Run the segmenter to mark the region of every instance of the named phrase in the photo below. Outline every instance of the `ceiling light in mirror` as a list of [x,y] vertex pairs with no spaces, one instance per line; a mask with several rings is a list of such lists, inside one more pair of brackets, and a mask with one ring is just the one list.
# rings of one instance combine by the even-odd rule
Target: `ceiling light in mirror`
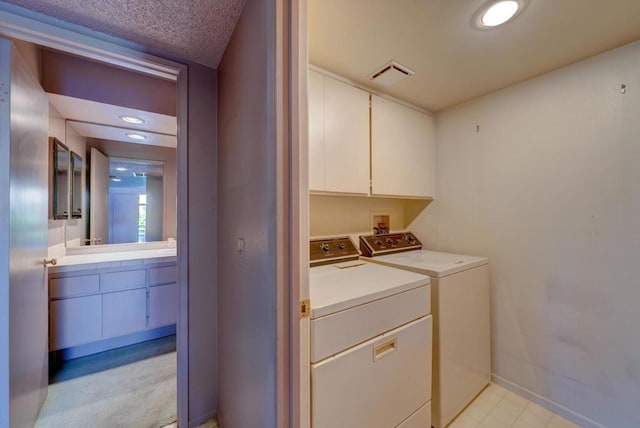
[[118,171],[123,172],[128,170],[127,168],[121,167],[116,167],[118,168],[114,168]]
[[124,121],[128,123],[135,124],[141,124],[145,123],[145,121],[139,117],[126,115],[120,115],[119,118]]
[[126,134],[126,136],[131,139],[138,140],[146,140],[147,138],[146,136],[141,134],[135,133],[130,133]]

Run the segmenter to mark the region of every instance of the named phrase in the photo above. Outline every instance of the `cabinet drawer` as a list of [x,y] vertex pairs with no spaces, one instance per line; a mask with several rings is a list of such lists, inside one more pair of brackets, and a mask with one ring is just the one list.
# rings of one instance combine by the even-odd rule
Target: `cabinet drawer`
[[102,291],[113,291],[122,290],[145,287],[146,285],[146,270],[133,270],[129,271],[124,271],[105,273],[102,276],[102,280],[101,287]]
[[68,299],[58,300],[50,302],[50,351],[57,350],[93,342],[101,339],[102,316],[102,296],[98,295],[88,296]]
[[172,266],[167,266],[163,267],[151,268],[149,272],[149,284],[154,285],[174,283],[177,281],[177,277],[176,266],[174,265]]
[[379,336],[311,366],[312,376],[312,427],[353,427],[384,428],[395,427],[429,401],[431,396],[431,370],[432,316],[427,316]]
[[51,299],[98,293],[100,288],[99,285],[99,274],[94,274],[92,275],[87,275],[71,277],[66,277],[51,279],[49,283],[49,291]]
[[133,290],[104,294],[102,304],[103,323],[102,330],[104,339],[141,331],[146,329],[146,289]]
[[316,319],[311,320],[311,361],[316,362],[335,354],[355,344],[360,343],[384,332],[424,316],[430,313],[430,286],[423,286],[408,291]]

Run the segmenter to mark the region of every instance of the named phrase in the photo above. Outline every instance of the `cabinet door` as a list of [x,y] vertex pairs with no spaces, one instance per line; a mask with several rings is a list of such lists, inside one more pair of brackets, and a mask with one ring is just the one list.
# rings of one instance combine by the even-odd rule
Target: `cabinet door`
[[434,122],[432,117],[397,103],[372,95],[371,128],[372,135],[371,142],[372,194],[379,195],[418,197],[434,197],[435,175],[435,137]]
[[324,76],[309,69],[308,80],[309,138],[309,189],[312,191],[325,191],[325,185],[324,178],[325,172],[325,157],[324,134],[325,119],[324,116]]
[[177,320],[177,284],[168,284],[167,285],[153,286],[149,288],[149,328],[154,328],[167,325],[175,324]]
[[369,194],[370,169],[369,165],[369,94],[366,92],[331,78],[325,77],[324,83],[325,153],[325,191],[332,192]]
[[98,295],[50,301],[50,351],[52,351],[93,342],[101,339],[102,315],[102,296]]
[[140,331],[145,330],[146,326],[146,289],[140,289],[111,293],[107,293],[102,296],[103,332],[103,339]]

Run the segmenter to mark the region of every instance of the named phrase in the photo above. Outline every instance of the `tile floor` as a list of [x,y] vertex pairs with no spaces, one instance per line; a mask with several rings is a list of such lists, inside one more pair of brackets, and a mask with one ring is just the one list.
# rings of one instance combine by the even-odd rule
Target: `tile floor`
[[[214,418],[202,424],[197,426],[196,428],[219,428],[216,418]],[[173,422],[175,423],[161,427],[162,428],[177,428],[178,425],[177,422]]]
[[448,428],[574,428],[579,428],[580,426],[518,395],[513,393],[502,387],[492,383],[450,424]]
[[[580,426],[500,386],[492,383],[446,428],[581,428]],[[217,420],[213,419],[197,428],[218,428]],[[163,428],[177,428],[176,422]]]

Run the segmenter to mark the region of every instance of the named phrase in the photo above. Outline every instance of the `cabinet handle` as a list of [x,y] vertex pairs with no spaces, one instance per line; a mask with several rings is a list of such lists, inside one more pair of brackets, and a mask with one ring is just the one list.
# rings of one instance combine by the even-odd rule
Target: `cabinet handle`
[[393,338],[374,346],[373,351],[373,358],[374,362],[377,361],[394,352],[397,350],[397,338],[395,337]]
[[55,258],[48,259],[44,258],[43,261],[44,266],[52,265],[53,266],[57,265],[57,259]]

